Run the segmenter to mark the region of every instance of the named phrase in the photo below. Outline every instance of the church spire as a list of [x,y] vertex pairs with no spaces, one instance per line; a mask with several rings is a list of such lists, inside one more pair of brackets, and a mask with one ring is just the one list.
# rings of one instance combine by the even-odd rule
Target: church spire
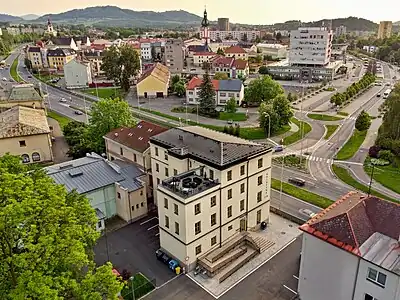
[[202,22],[201,23],[202,27],[208,27],[209,25],[209,21],[208,21],[206,8],[205,8]]

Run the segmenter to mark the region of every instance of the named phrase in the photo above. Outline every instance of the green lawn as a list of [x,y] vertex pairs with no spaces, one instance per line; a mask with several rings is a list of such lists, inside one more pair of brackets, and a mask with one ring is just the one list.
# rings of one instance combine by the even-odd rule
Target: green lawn
[[[302,121],[299,120],[295,118],[291,118],[291,122],[295,123],[299,128],[299,130],[288,136],[283,139],[283,145],[289,145],[294,143],[302,139],[302,137],[306,136],[312,129],[311,125],[309,123]],[[302,129],[303,126],[303,131]]]
[[220,120],[231,120],[235,122],[241,121],[245,121],[247,120],[247,116],[246,113],[236,112],[237,113],[220,112],[219,117]]
[[340,111],[336,113],[338,114],[336,115],[347,116],[350,114],[346,112],[342,112]]
[[343,120],[343,118],[335,116],[320,114],[308,114],[307,116],[312,119],[316,120],[325,121],[334,121]]
[[[375,166],[374,169],[374,177],[373,175],[374,180],[378,182],[387,188],[395,192],[400,194],[400,168],[397,168],[390,165],[386,166]],[[367,159],[364,164],[364,168],[366,172],[370,177],[371,175],[372,167],[370,163],[369,159]]]
[[53,111],[48,111],[47,114],[48,117],[53,119],[57,121],[59,124],[62,129],[65,125],[66,125],[72,120],[68,118],[57,113]]
[[326,138],[326,140],[330,138],[337,129],[340,126],[338,125],[325,125],[325,126],[327,129],[327,131],[324,137],[325,140]]
[[[150,291],[154,290],[155,286],[155,285],[142,274],[140,273],[139,273],[135,275],[134,276],[132,280],[129,279],[126,283],[121,292],[121,296],[125,299],[138,299],[149,293]],[[134,296],[133,298],[132,292],[132,288],[133,287],[134,292]]]
[[[331,200],[325,197],[319,195],[285,182],[282,182],[282,191],[287,194],[304,201],[322,208],[326,208],[331,205],[334,201]],[[276,179],[272,178],[271,185],[272,188],[276,190],[280,190],[281,186],[281,181],[280,181]]]
[[337,154],[336,157],[337,160],[345,160],[349,159],[354,156],[356,152],[357,152],[364,141],[367,133],[367,130],[363,131],[359,131],[355,129],[352,136],[351,137],[347,142],[340,150]]
[[[368,193],[368,186],[362,184],[352,177],[350,173],[344,168],[336,165],[332,165],[332,169],[336,176],[342,181],[360,191],[365,192],[363,193]],[[397,201],[372,189],[371,190],[371,195],[377,196],[377,197],[388,200],[394,202],[399,202],[397,199]]]
[[18,56],[13,62],[10,68],[10,74],[13,79],[17,82],[21,83],[25,81],[19,76],[17,71],[18,61]]
[[[121,89],[119,88],[109,87],[111,88],[99,88],[97,89],[98,93],[98,97],[101,98],[105,99],[110,98],[117,98],[115,97],[123,98],[123,94]],[[96,96],[97,96],[97,93],[95,88],[91,88],[89,89],[85,89],[80,92],[82,92],[89,95]]]
[[293,154],[290,155],[275,157],[272,159],[273,163],[274,163],[280,166],[284,163],[284,167],[285,166],[291,167],[306,171],[307,169],[307,161],[305,158],[301,159],[300,160],[300,156],[297,156]]

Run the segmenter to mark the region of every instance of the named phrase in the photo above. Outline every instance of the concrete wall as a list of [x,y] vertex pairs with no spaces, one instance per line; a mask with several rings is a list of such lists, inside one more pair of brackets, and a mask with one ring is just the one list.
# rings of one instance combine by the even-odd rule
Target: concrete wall
[[135,191],[129,192],[118,183],[116,183],[116,209],[117,213],[121,218],[127,222],[130,222],[141,218],[147,215],[148,210],[147,206],[146,191],[146,186],[140,189]]
[[98,208],[104,214],[107,219],[117,214],[116,201],[116,189],[114,184],[88,193],[86,195],[90,202],[93,208]]

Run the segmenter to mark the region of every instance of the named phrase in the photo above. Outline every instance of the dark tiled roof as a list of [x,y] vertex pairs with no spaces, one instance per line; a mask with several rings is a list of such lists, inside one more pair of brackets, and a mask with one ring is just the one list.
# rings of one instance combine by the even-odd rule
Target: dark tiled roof
[[73,50],[60,48],[55,48],[57,49],[49,49],[47,52],[47,56],[54,57],[61,57],[68,56],[74,54],[74,52]]
[[28,52],[40,52],[40,47],[29,47]]
[[235,65],[236,69],[241,70],[245,70],[248,65],[248,62],[244,60],[238,59],[236,59],[234,63],[234,67]]
[[149,146],[149,139],[153,136],[168,130],[169,129],[145,121],[141,121],[136,127],[130,128],[124,127],[116,129],[108,133],[105,137],[127,147],[135,150],[140,152],[144,152]]
[[57,37],[59,38],[55,38],[51,39],[51,40],[54,45],[65,46],[69,46],[71,44],[72,38],[70,37]]
[[173,128],[149,139],[152,143],[161,145],[176,156],[186,157],[188,156],[194,159],[205,161],[212,165],[223,167],[244,160],[248,157],[268,151],[271,147],[255,143],[219,132],[205,128],[196,126],[187,126],[189,127]]
[[240,92],[242,88],[243,85],[241,80],[239,79],[229,79],[227,80],[219,80],[219,91],[229,91]]
[[206,45],[190,45],[189,44],[188,49],[190,52],[194,52],[198,53],[199,52],[209,52],[210,50],[208,46]]

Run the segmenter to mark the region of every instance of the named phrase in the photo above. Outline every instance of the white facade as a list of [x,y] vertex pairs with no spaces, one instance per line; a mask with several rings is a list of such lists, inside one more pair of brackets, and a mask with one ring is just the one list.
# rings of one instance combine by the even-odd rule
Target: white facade
[[193,64],[196,66],[202,66],[204,62],[205,63],[210,63],[211,61],[216,55],[215,53],[196,53],[194,54],[193,55]]
[[335,30],[335,35],[337,36],[341,36],[346,35],[347,31],[347,30],[346,26],[342,25],[338,27]]
[[268,44],[260,43],[256,45],[258,51],[259,50],[260,51],[262,55],[268,55],[272,57],[273,58],[286,58],[287,56],[287,47],[286,45],[276,44]]
[[140,48],[141,46],[141,55],[142,59],[146,60],[150,60],[152,59],[151,48],[151,44],[150,42],[148,43],[141,43]]
[[[191,158],[179,159],[168,154],[167,150],[151,142],[151,152],[154,186],[158,186],[157,195],[161,247],[182,263],[189,269],[193,268],[197,258],[212,249],[218,247],[225,241],[237,232],[257,228],[263,220],[268,223],[270,203],[271,159],[271,153],[267,152],[248,158],[244,161],[224,169],[217,169],[202,162]],[[211,187],[206,188],[198,193],[185,197],[171,190],[163,180],[190,170],[197,169],[203,167],[201,178],[211,178],[216,183]]]
[[14,35],[12,36],[18,35],[22,32],[20,31],[19,27],[7,27],[6,30],[9,35]]
[[[260,37],[260,31],[220,31],[216,30],[218,31],[208,31],[209,36],[211,40],[224,40],[228,39],[245,40],[245,37],[247,37],[247,40],[250,41],[254,40],[258,37]],[[200,35],[202,39],[204,36],[202,35],[204,35],[203,31],[200,31]]]
[[[217,106],[224,106],[230,98],[234,98],[235,99],[238,106],[240,106],[244,98],[244,87],[243,84],[240,91],[234,91],[216,90],[215,101]],[[196,105],[199,104],[200,87],[196,87],[195,89],[191,90],[186,90],[186,100],[188,104]]]
[[92,79],[91,68],[90,63],[81,62],[74,59],[64,65],[64,76],[66,87],[71,89],[76,88],[88,87],[89,83],[92,83]]
[[332,48],[332,31],[324,27],[316,27],[314,28],[300,28],[297,30],[292,30],[290,38],[289,65],[309,66],[326,66],[330,60]]
[[[302,251],[298,289],[300,299],[305,300],[335,300],[339,299],[358,300],[396,300],[400,299],[400,276],[382,268],[364,259],[339,248],[308,233],[303,233]],[[385,285],[382,285],[369,278],[369,269],[377,272],[386,275]]]

